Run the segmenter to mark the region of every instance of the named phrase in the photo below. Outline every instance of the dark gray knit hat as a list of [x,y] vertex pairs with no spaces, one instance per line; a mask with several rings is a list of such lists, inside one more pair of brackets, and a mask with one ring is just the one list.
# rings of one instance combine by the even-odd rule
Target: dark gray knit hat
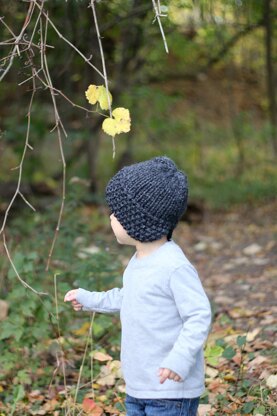
[[166,235],[170,237],[180,218],[187,208],[188,186],[187,177],[183,172],[179,171],[173,161],[167,157],[155,157],[153,159],[125,167],[118,172],[109,182],[106,189],[106,195],[107,203],[117,219],[130,236],[141,242],[148,242],[157,240]]

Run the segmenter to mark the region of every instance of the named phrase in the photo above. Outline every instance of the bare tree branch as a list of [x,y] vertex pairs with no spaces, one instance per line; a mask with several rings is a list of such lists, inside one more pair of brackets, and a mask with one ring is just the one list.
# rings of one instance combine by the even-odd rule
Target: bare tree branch
[[[22,28],[20,33],[16,38],[15,36],[14,46],[9,63],[4,71],[0,77],[0,82],[4,78],[9,71],[13,63],[14,58],[16,54],[20,57],[20,52],[19,47],[18,45],[22,38],[25,32],[25,31],[29,24],[34,10],[34,3],[30,2],[26,17]],[[4,23],[7,28],[7,25],[3,22],[3,18],[1,23]]]

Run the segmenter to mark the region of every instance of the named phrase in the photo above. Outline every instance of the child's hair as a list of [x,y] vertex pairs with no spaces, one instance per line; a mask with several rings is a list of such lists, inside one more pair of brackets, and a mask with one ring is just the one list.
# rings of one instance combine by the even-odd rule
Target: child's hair
[[182,215],[185,211],[187,206],[188,190],[188,183],[186,174],[178,169],[172,160],[167,157],[163,156],[128,166],[120,170],[109,182],[106,189],[106,198],[110,209],[129,235],[138,241],[143,242],[155,241],[164,236],[170,241],[173,231]]

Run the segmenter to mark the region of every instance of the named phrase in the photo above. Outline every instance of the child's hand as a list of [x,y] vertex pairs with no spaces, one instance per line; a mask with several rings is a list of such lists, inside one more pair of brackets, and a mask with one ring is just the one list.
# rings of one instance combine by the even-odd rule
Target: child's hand
[[66,294],[64,298],[64,302],[71,302],[72,304],[72,306],[75,311],[79,311],[82,310],[83,305],[77,302],[79,301],[76,300],[77,290],[79,289],[74,289],[76,290],[71,290],[68,292]]
[[181,377],[178,374],[171,370],[166,368],[160,368],[158,374],[158,375],[160,378],[160,383],[163,384],[167,378],[168,379],[173,380],[173,381],[178,382],[182,381]]

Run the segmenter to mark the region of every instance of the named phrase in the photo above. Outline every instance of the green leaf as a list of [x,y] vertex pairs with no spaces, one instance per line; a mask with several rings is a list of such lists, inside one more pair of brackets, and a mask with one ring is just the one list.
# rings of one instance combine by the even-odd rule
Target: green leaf
[[240,336],[240,334],[237,338],[236,342],[239,347],[242,347],[246,342],[246,336]]
[[24,327],[19,327],[21,328],[16,328],[14,335],[15,340],[18,341],[19,341],[24,333]]
[[243,379],[242,386],[244,388],[249,388],[250,384],[251,386],[251,381],[247,379],[245,379],[244,381]]
[[226,345],[226,341],[222,338],[218,339],[215,341],[215,344],[221,347],[225,347]]
[[247,414],[251,412],[252,412],[252,411],[255,407],[255,402],[253,401],[249,402],[248,402],[243,405],[242,410],[243,412]]
[[208,345],[205,350],[204,354],[207,360],[207,362],[213,366],[215,366],[218,364],[218,360],[222,355],[223,349],[221,346],[217,345]]
[[23,386],[22,385],[19,385],[15,386],[13,391],[14,397],[14,399],[15,403],[16,403],[21,400],[25,397],[25,391]]
[[255,414],[253,415],[260,414],[265,415],[266,410],[265,406],[260,406],[256,408],[255,409],[253,414]]
[[1,326],[0,336],[0,340],[2,340],[12,337],[10,336],[14,336],[15,332],[16,329],[14,325],[9,323],[10,322],[4,322]]
[[227,347],[226,347],[222,355],[225,358],[230,359],[234,357],[236,353],[236,352],[233,347],[229,346]]
[[20,370],[19,372],[18,370],[17,376],[17,380],[18,384],[28,384],[28,385],[32,384],[32,381],[28,373],[24,370]]

